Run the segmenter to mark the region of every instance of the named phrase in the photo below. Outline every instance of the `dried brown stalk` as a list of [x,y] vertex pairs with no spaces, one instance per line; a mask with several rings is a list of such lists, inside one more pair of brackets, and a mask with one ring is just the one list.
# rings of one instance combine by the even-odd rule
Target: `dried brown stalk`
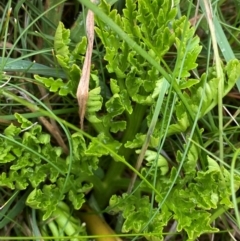
[[[86,106],[88,98],[89,84],[91,65],[91,60],[93,47],[94,35],[94,13],[90,10],[89,9],[87,14],[86,21],[86,28],[88,43],[84,62],[82,70],[82,75],[80,79],[77,91],[77,94],[76,94],[79,106],[80,127],[83,129],[83,123],[86,110]],[[94,3],[96,1],[92,0],[90,0]]]

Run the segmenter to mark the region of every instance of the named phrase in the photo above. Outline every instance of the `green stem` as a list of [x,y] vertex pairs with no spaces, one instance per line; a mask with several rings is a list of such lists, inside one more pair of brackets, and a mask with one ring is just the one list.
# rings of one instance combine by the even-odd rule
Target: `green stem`
[[[214,222],[215,220],[225,213],[226,213],[226,207],[224,206],[220,206],[212,215],[210,219],[210,223]],[[239,205],[240,201],[240,197],[239,196],[236,200],[236,201]]]
[[87,182],[92,183],[93,185],[94,193],[96,197],[102,197],[102,193],[106,192],[105,191],[105,187],[102,182],[100,178],[95,175],[91,176],[89,176],[86,174],[81,174],[81,180]]
[[101,134],[104,133],[104,135],[112,140],[114,140],[112,136],[109,132],[109,128],[103,125],[102,121],[101,123],[91,123],[91,124],[97,133]]
[[[127,128],[121,141],[122,145],[119,151],[119,155],[124,157],[127,162],[128,160],[134,150],[127,148],[125,148],[124,145],[127,141],[129,141],[133,140],[140,127],[142,123],[142,121],[146,112],[147,107],[139,104],[136,104],[132,114],[127,117],[129,117],[127,121]],[[98,202],[100,206],[101,207],[102,207],[106,206],[108,202],[110,197],[115,189],[115,185],[113,185],[117,179],[121,176],[126,166],[123,162],[119,162],[113,161],[110,165],[107,172],[104,180],[103,185],[105,188],[104,196],[105,197],[101,196],[98,198],[96,195],[96,199],[99,199]]]
[[[127,189],[129,185],[129,178],[124,178],[120,177],[114,181],[113,192],[111,193],[115,193],[119,190],[127,190]],[[140,193],[142,192],[150,194],[152,191],[149,187],[142,185],[143,186],[139,187],[137,191]],[[140,179],[136,180],[135,185],[136,186],[140,186],[140,185],[142,182],[142,180],[138,180]]]

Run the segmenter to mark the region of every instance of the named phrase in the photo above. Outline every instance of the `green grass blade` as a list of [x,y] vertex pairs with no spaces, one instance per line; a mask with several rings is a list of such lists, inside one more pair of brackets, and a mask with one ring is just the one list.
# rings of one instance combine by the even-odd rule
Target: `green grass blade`
[[22,212],[22,211],[25,206],[25,202],[31,190],[29,188],[20,198],[18,201],[9,211],[5,216],[5,217],[0,223],[0,229],[3,228],[10,222],[21,212]]
[[[62,70],[54,68],[51,68],[47,66],[29,61],[25,60],[9,58],[7,59],[4,58],[5,64],[3,68],[3,71],[8,72],[12,72],[12,71],[16,72],[20,72],[24,73],[25,72],[34,74],[38,74],[47,76],[63,78],[66,78],[66,75]],[[2,56],[1,58],[0,56],[0,62],[4,61],[3,60]]]

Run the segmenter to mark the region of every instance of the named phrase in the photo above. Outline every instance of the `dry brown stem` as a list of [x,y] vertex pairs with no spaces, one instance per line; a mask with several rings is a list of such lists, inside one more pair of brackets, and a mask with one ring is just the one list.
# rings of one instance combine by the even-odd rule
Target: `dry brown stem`
[[[86,29],[88,41],[88,44],[84,62],[82,70],[82,75],[80,79],[77,91],[77,94],[76,94],[79,106],[80,127],[83,129],[84,116],[85,116],[87,100],[88,100],[89,83],[91,66],[91,60],[93,47],[94,35],[94,13],[90,10],[88,10],[86,21]],[[94,4],[94,0],[90,0],[93,2]]]

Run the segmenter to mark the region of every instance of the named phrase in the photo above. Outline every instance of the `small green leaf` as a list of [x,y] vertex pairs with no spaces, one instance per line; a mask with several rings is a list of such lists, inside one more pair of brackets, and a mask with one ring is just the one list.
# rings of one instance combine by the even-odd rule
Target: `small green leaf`
[[21,128],[15,126],[11,123],[4,131],[4,135],[6,135],[8,137],[14,137],[14,136],[19,134],[21,132]]
[[123,105],[119,94],[114,94],[110,100],[106,102],[106,107],[108,112],[111,116],[112,117],[118,116],[118,115],[122,114],[125,109]]
[[2,172],[0,176],[0,186],[5,187],[7,187],[13,190],[14,189],[15,189],[14,179],[16,178],[16,176],[14,177],[13,174],[12,176],[10,171],[9,174],[10,174],[8,177],[7,174],[4,172]]
[[34,75],[34,78],[38,81],[42,83],[47,87],[48,87],[51,92],[57,92],[59,89],[60,88],[64,85],[63,80],[59,78],[55,80],[54,78],[50,77],[43,77],[36,75]]
[[[72,173],[78,175],[80,170],[81,173],[89,174],[87,175],[92,175],[94,170],[96,170],[98,166],[98,161],[99,161],[97,156],[88,152],[87,154],[87,149],[85,141],[82,135],[78,133],[74,133],[72,136],[73,146],[73,150],[74,158],[67,158],[67,163],[69,166],[71,161],[72,169]],[[80,169],[78,168],[81,167]]]
[[59,201],[63,200],[64,196],[62,195],[61,197],[61,191],[54,185],[44,185],[42,189],[43,190],[38,189],[34,189],[29,195],[26,201],[26,204],[35,209],[39,209],[44,213],[43,218],[43,220],[47,220],[56,209],[57,205]]
[[[127,148],[129,148],[133,149],[142,147],[143,144],[146,138],[146,135],[145,134],[137,133],[133,141],[127,141],[125,145],[123,145]],[[159,138],[154,138],[156,137],[152,136],[151,135],[150,140],[149,146],[155,148],[158,146],[159,142]]]
[[15,188],[19,190],[25,190],[28,186],[29,184],[28,180],[28,176],[25,175],[26,172],[25,169],[22,169],[20,175],[19,172],[14,172],[16,171],[10,172],[10,176],[12,176],[15,180]]
[[111,123],[110,131],[113,133],[116,133],[120,131],[124,131],[126,128],[126,121],[115,121]]
[[173,134],[182,132],[186,131],[187,127],[189,127],[190,123],[186,112],[185,112],[180,116],[179,116],[177,120],[178,120],[178,123],[177,124],[173,124],[169,126],[168,131],[168,135],[172,135]]
[[87,39],[85,35],[78,44],[77,42],[77,44],[75,48],[71,53],[71,54],[74,58],[76,60],[81,60],[82,62],[83,56],[84,55],[85,55],[87,43]]
[[[168,172],[169,168],[168,163],[165,157],[163,157],[160,153],[158,156],[158,153],[154,151],[150,150],[147,150],[145,153],[145,159],[147,162],[146,166],[150,167],[155,173],[154,167],[157,166],[160,170],[160,175],[164,175]],[[138,155],[141,151],[142,150],[137,150],[136,152]],[[144,172],[148,173],[148,171],[147,170]],[[144,169],[149,169],[150,168],[146,168]],[[151,175],[150,172],[149,175]]]
[[70,68],[70,62],[69,64],[70,60],[70,56],[63,56],[58,54],[54,57],[56,57],[58,63],[63,69],[67,74]]
[[69,79],[72,80],[68,82],[71,83],[71,88],[70,88],[74,93],[74,95],[77,89],[77,86],[81,76],[81,71],[78,65],[74,63],[74,65],[73,63],[69,71]]
[[71,190],[70,189],[68,196],[69,200],[72,202],[74,209],[79,210],[84,202],[85,202],[84,198],[84,194],[82,193],[76,194],[78,193],[76,193]]
[[59,24],[56,30],[55,36],[54,39],[54,48],[56,52],[56,54],[64,56],[68,56],[69,54],[69,50],[68,45],[70,42],[70,30],[66,29],[65,28],[62,22],[59,22]]
[[14,114],[14,115],[18,122],[19,123],[21,124],[21,128],[24,129],[29,127],[33,125],[32,124],[29,120],[25,118],[21,115],[17,113]]
[[16,160],[16,164],[12,165],[10,168],[11,170],[15,170],[16,171],[20,169],[24,169],[23,168],[28,166],[32,166],[34,165],[34,161],[33,163],[31,159],[31,154],[27,152],[23,152],[25,153]]
[[[90,144],[89,145],[86,151],[86,155],[95,156],[100,157],[104,155],[109,155],[110,153],[109,151],[111,150],[115,152],[117,152],[121,145],[121,143],[115,140],[113,140],[107,137],[102,133],[97,136],[99,137],[94,138]],[[105,146],[105,148],[102,147]]]
[[51,138],[49,134],[42,134],[38,136],[39,142],[39,143],[43,144],[47,144],[51,142],[50,141]]
[[208,167],[210,171],[216,171],[220,172],[221,171],[220,167],[216,161],[209,156],[207,156],[208,163]]
[[99,118],[98,120],[97,113],[100,109],[101,111],[102,106],[103,98],[101,94],[101,90],[100,86],[89,91],[89,95],[87,103],[87,112],[86,110],[87,119],[93,123],[98,123],[102,121]]
[[110,87],[113,94],[118,94],[120,91],[120,89],[117,83],[117,80],[113,79],[110,79]]
[[187,89],[193,86],[194,85],[198,84],[199,82],[199,80],[195,79],[187,79],[187,80],[183,78],[179,84],[180,84],[180,89]]
[[49,170],[45,167],[49,167],[49,165],[43,165],[39,166],[36,166],[35,169],[29,168],[26,170],[26,175],[27,175],[30,182],[33,188],[39,187],[38,186],[39,184],[45,181],[49,172]]
[[4,146],[0,146],[0,163],[6,163],[14,161],[16,158],[12,153],[11,155],[12,146],[8,146],[2,145]]
[[77,132],[72,135],[73,151],[74,156],[76,159],[80,159],[81,158],[85,155],[86,145],[84,137],[82,136],[83,135]]

